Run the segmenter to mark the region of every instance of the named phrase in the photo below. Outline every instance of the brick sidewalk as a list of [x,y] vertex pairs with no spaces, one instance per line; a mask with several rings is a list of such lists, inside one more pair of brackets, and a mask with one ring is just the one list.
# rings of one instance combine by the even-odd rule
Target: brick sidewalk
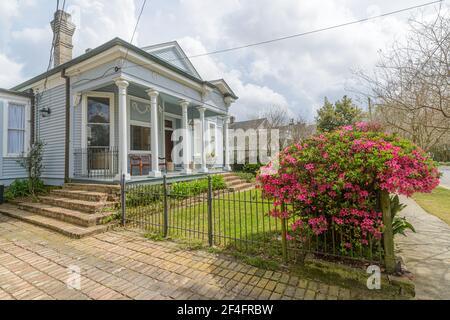
[[[133,232],[119,230],[80,240],[73,240],[52,232],[0,215],[0,299],[346,299],[356,296],[347,289],[299,278],[285,273],[262,270],[230,259],[201,251],[191,251],[181,250],[176,244],[169,242],[152,242]],[[78,266],[81,270],[81,290],[67,289],[68,266]]]

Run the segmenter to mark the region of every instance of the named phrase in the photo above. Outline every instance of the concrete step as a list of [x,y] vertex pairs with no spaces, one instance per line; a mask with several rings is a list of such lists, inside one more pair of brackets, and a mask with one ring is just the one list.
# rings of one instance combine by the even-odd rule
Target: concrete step
[[115,194],[120,195],[120,185],[98,184],[94,184],[72,183],[68,183],[64,185],[64,189],[76,190],[105,193],[111,194]]
[[79,211],[92,214],[97,213],[105,209],[112,208],[117,204],[110,202],[112,203],[104,202],[95,202],[79,200],[75,199],[61,198],[47,196],[39,197],[40,202],[46,204],[67,209]]
[[34,213],[50,218],[77,225],[83,227],[91,227],[97,225],[104,224],[104,220],[110,216],[114,215],[114,212],[105,212],[90,214],[63,208],[57,207],[50,205],[42,203],[30,203],[19,203],[17,206],[18,208],[29,212]]
[[0,206],[0,213],[8,216],[14,218],[60,233],[71,238],[79,239],[101,233],[106,232],[113,225],[104,225],[88,227],[84,227],[76,226],[72,224],[65,222],[57,220],[34,213],[19,209],[12,205],[5,204]]
[[108,200],[109,194],[107,193],[87,191],[81,190],[61,189],[51,190],[51,195],[55,197],[60,197],[79,200],[97,202],[105,202]]

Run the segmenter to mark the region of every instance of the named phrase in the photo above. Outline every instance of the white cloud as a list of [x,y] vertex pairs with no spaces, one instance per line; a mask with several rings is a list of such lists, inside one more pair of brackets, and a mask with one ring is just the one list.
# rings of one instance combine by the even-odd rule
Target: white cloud
[[[230,108],[231,113],[239,118],[247,118],[261,115],[265,111],[274,106],[278,107],[289,113],[287,100],[282,94],[275,91],[266,86],[262,86],[252,83],[242,81],[242,74],[239,70],[231,68],[222,62],[218,62],[211,56],[205,56],[192,59],[193,64],[202,77],[207,80],[212,80],[220,78],[224,78],[238,96],[239,100]],[[205,52],[206,50],[200,40],[188,37],[179,40],[180,44],[188,56],[200,52]]]
[[40,28],[26,28],[16,31],[11,32],[11,38],[15,41],[21,41],[33,44],[33,45],[37,45],[41,43],[51,43],[52,39],[52,31],[50,25],[46,27]]
[[[384,48],[395,38],[402,38],[405,34],[405,23],[410,13],[404,13],[368,22],[256,47],[191,60],[205,79],[224,78],[241,99],[230,110],[242,118],[252,115],[257,111],[276,105],[295,115],[301,114],[312,120],[315,109],[322,104],[324,95],[334,100],[347,93],[346,88],[352,77],[350,70],[360,68],[371,69],[377,59],[377,51]],[[185,0],[173,1],[153,0],[148,3],[140,22],[135,42],[141,46],[178,39],[188,54],[197,54],[321,28],[419,4],[421,0],[378,0],[375,6],[370,0],[324,0],[320,1],[296,0],[273,1],[269,0]],[[53,10],[54,3],[43,4],[34,0],[0,1],[0,54],[16,62],[15,68],[21,69],[17,61],[25,63],[24,72],[27,78],[46,66],[51,36],[49,25]],[[117,36],[129,41],[143,0],[71,0],[69,8],[77,25],[74,42],[76,56],[82,53],[88,48],[93,48]],[[22,6],[34,5],[33,10],[22,10]]]
[[22,73],[23,65],[15,62],[6,56],[0,53],[0,70],[3,70],[0,74],[0,88],[8,88],[17,84],[20,83],[23,79]]
[[[112,0],[106,1],[94,0],[74,0],[70,9],[74,13],[76,13],[74,17],[77,27],[74,38],[75,54],[82,54],[88,48],[94,48],[116,37],[120,37],[127,41],[131,40],[135,24],[137,19],[135,1],[131,0]],[[135,39],[138,39],[138,34],[136,34]]]

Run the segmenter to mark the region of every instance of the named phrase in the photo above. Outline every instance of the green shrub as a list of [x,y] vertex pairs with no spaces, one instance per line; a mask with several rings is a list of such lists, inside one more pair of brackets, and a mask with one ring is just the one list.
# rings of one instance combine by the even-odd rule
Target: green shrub
[[256,175],[260,169],[263,165],[259,163],[257,164],[245,164],[242,169],[242,171],[246,173],[250,173]]
[[248,183],[251,183],[255,181],[256,179],[256,175],[252,173],[244,172],[236,172],[236,175],[241,179]]
[[35,197],[38,193],[42,191],[43,187],[43,183],[41,180],[41,174],[44,167],[42,161],[43,158],[44,144],[42,141],[38,140],[32,144],[29,151],[21,158],[17,162],[28,172],[28,183],[29,193]]
[[[198,179],[200,180],[195,180],[183,182],[178,182],[173,184],[171,189],[171,193],[178,196],[185,197],[197,195],[208,191],[208,179]],[[223,177],[219,175],[215,175],[211,177],[212,187],[213,190],[218,190],[225,189],[226,185],[225,181]]]
[[136,186],[132,186],[127,188],[126,197],[126,203],[127,207],[147,206],[159,201],[162,200],[163,195],[163,191],[162,186],[156,185],[138,185]]
[[17,179],[6,189],[5,194],[5,200],[13,200],[17,198],[30,196],[32,193],[30,190],[33,190],[33,195],[34,194],[43,192],[45,189],[44,183],[40,180],[36,180],[33,184],[33,187],[30,187],[30,180],[21,180]]

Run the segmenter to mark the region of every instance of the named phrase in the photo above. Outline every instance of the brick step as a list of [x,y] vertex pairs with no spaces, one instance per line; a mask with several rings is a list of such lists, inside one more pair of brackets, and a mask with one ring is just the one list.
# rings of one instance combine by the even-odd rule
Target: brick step
[[29,223],[35,225],[49,229],[55,231],[71,238],[79,239],[101,233],[106,232],[113,225],[103,225],[88,227],[84,227],[76,226],[72,224],[65,222],[57,220],[19,209],[11,205],[5,204],[0,206],[0,213]]
[[227,182],[239,181],[242,180],[242,179],[236,176],[230,176],[226,178],[225,177],[224,181]]
[[91,227],[97,225],[103,224],[104,219],[109,217],[115,213],[113,212],[106,212],[91,214],[84,213],[77,211],[61,208],[46,204],[40,203],[19,203],[17,206],[18,208],[29,212],[34,213],[50,218],[77,225],[83,227]]
[[97,202],[106,202],[108,199],[110,195],[107,193],[95,192],[79,190],[63,189],[57,189],[51,191],[51,195],[55,197],[60,197],[78,200]]
[[115,203],[109,202],[95,202],[72,199],[64,198],[60,198],[45,196],[46,197],[41,196],[43,197],[39,197],[40,202],[46,204],[67,209],[79,211],[92,214],[97,213],[104,209],[109,208],[107,206],[114,207]]
[[231,186],[230,188],[229,186],[229,190],[234,191],[243,191],[255,188],[255,184],[249,183],[242,183],[240,184]]
[[227,185],[231,187],[232,186],[241,185],[239,184],[248,183],[243,180],[239,179],[237,180],[235,180],[231,182],[227,182]]
[[77,190],[93,192],[97,192],[104,193],[120,195],[120,187],[119,185],[97,184],[92,184],[72,183],[68,183],[64,185],[64,189]]
[[222,175],[224,177],[228,177],[233,176],[234,178],[235,174],[232,172],[227,172],[223,173],[220,173],[220,175]]

